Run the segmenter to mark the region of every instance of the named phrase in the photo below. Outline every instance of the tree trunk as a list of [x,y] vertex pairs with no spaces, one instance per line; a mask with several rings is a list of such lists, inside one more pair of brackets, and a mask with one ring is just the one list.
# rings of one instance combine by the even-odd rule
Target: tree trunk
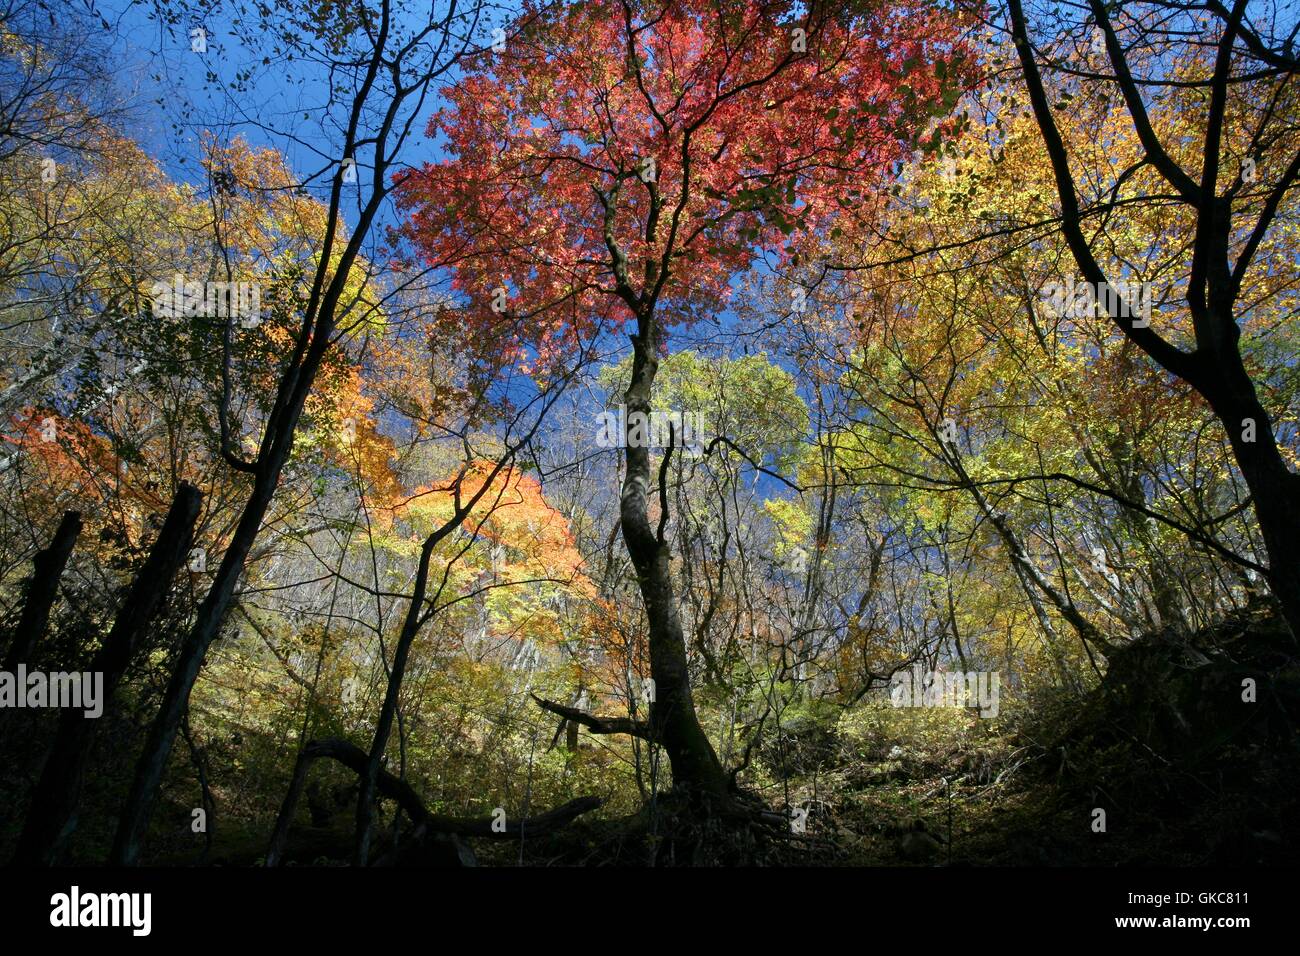
[[620,514],[623,537],[637,574],[649,625],[648,641],[654,693],[649,707],[651,738],[663,745],[671,765],[674,786],[690,791],[722,796],[728,791],[726,776],[695,712],[689,678],[685,640],[671,579],[671,550],[651,526],[647,507],[651,473],[649,448],[633,446],[630,440],[635,413],[650,414],[652,388],[658,365],[658,344],[653,315],[640,319],[639,334],[633,337],[634,354],[631,380],[625,396],[627,419],[625,423],[626,471],[621,493]]
[[[1148,325],[1140,326],[1107,305],[1117,327],[1167,371],[1187,381],[1207,401],[1227,431],[1236,461],[1249,488],[1268,556],[1268,581],[1295,639],[1300,640],[1300,478],[1292,472],[1277,447],[1271,424],[1244,364],[1239,345],[1241,327],[1234,314],[1241,278],[1254,253],[1248,240],[1246,250],[1234,249],[1232,196],[1215,193],[1221,170],[1218,145],[1222,142],[1230,80],[1233,37],[1241,24],[1246,5],[1240,3],[1224,21],[1226,30],[1210,82],[1203,169],[1199,184],[1180,168],[1151,134],[1145,152],[1184,201],[1197,209],[1196,237],[1186,294],[1195,334],[1195,350],[1189,353],[1169,343]],[[1061,205],[1061,225],[1072,254],[1086,282],[1100,288],[1107,280],[1082,228],[1082,216],[1066,147],[1056,123],[1030,39],[1022,0],[1009,0],[1008,8],[1014,40],[1033,111],[1051,162]],[[1091,2],[1094,19],[1105,28],[1107,50],[1121,87],[1132,102],[1141,98],[1128,72],[1124,49],[1109,23],[1104,2]],[[1284,192],[1295,185],[1290,175],[1279,182],[1252,231],[1255,242],[1262,238],[1269,224]],[[1235,251],[1241,254],[1234,267],[1229,256]]]
[[1226,430],[1237,462],[1250,493],[1268,556],[1268,581],[1294,636],[1300,639],[1300,476],[1290,470],[1277,445],[1271,420],[1259,400],[1234,343],[1231,353],[1214,363],[1214,375],[1199,387]]
[[282,804],[264,861],[264,866],[269,868],[279,866],[287,843],[288,834],[299,802],[306,783],[307,773],[316,755],[310,750],[310,743],[299,751],[290,785]]
[[480,487],[467,501],[457,504],[451,517],[428,536],[422,544],[421,555],[413,590],[388,674],[385,696],[365,767],[360,777],[356,818],[356,843],[354,863],[359,866],[366,865],[370,856],[370,835],[372,811],[381,773],[380,766],[396,717],[401,688],[412,644],[426,619],[423,614],[429,584],[431,560],[438,544],[459,527],[488,490],[515,452],[511,450],[502,456]]
[[66,511],[49,546],[33,556],[33,575],[28,587],[23,610],[16,628],[2,670],[13,672],[21,662],[30,662],[37,643],[46,630],[51,609],[56,598],[60,579],[82,528],[81,515],[74,511]]
[[270,504],[279,475],[292,443],[293,432],[302,406],[299,401],[274,448],[270,466],[257,475],[253,490],[207,595],[199,608],[194,625],[182,644],[176,665],[136,766],[133,783],[120,817],[110,857],[112,865],[129,866],[136,863],[158,789],[193,687],[209,647],[218,634],[232,600],[235,588]]
[[[219,407],[222,418],[222,456],[236,468],[254,476],[254,485],[217,574],[190,631],[137,765],[133,784],[119,822],[110,859],[117,866],[135,863],[162,776],[207,649],[220,631],[240,577],[293,446],[297,425],[323,360],[335,342],[336,320],[358,302],[357,293],[348,291],[350,278],[372,227],[389,194],[388,174],[406,133],[401,133],[400,107],[423,97],[430,83],[457,61],[453,58],[441,64],[435,59],[419,72],[381,92],[377,82],[392,70],[401,75],[411,49],[389,50],[391,16],[386,4],[373,37],[375,46],[361,67],[364,77],[352,103],[349,121],[344,131],[342,156],[351,156],[360,140],[374,149],[373,187],[359,208],[356,224],[345,239],[342,206],[344,180],[341,168],[333,177],[315,276],[294,346],[279,379],[275,400],[255,462],[239,462],[225,444],[228,388]],[[377,125],[362,134],[362,118],[377,115]],[[377,112],[371,95],[382,96],[384,104]],[[343,243],[335,262],[336,241]]]
[[[106,710],[139,645],[139,639],[156,612],[188,554],[202,498],[197,489],[184,482],[178,488],[157,540],[131,585],[110,632],[93,660],[92,671],[103,674],[102,706]],[[74,708],[61,711],[57,734],[38,782],[14,859],[15,864],[50,866],[56,863],[64,842],[74,830],[84,771],[93,745],[96,723]]]
[[421,624],[421,614],[428,582],[431,557],[439,536],[431,535],[424,543],[413,596],[395,649],[385,694],[375,732],[365,765],[361,773],[356,816],[356,837],[354,865],[361,866],[367,865],[370,855],[370,835],[373,806],[379,782],[381,761],[392,730],[410,650]]

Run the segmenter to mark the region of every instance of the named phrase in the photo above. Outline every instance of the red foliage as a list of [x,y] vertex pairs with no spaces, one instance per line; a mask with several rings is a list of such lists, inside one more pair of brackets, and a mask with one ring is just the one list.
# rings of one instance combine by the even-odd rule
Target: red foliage
[[568,347],[601,318],[621,325],[640,307],[667,308],[669,320],[689,320],[692,310],[715,307],[727,299],[730,279],[765,248],[781,248],[795,229],[822,230],[845,197],[869,192],[876,174],[893,162],[941,103],[946,83],[957,84],[966,59],[957,18],[926,3],[857,4],[857,14],[784,2],[716,2],[689,0],[659,4],[594,0],[521,15],[503,50],[478,56],[449,94],[450,106],[433,116],[429,133],[445,140],[448,157],[398,177],[399,199],[411,217],[405,229],[429,264],[453,267],[456,287],[468,298],[467,331],[481,351],[516,357],[535,347],[544,359]]

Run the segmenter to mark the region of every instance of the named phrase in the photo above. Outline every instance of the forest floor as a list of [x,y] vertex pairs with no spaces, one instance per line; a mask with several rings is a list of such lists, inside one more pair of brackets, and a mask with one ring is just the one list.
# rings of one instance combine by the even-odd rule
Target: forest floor
[[[896,711],[887,702],[848,711],[808,710],[783,719],[779,738],[762,750],[741,780],[756,817],[766,809],[765,820],[750,825],[680,806],[669,792],[632,816],[597,811],[543,837],[468,841],[480,865],[731,865],[1114,866],[1279,865],[1300,863],[1300,651],[1270,607],[1251,607],[1188,639],[1157,633],[1129,643],[1110,656],[1105,676],[1084,693],[1039,695],[989,720],[952,707]],[[161,852],[151,863],[257,866],[266,850],[269,821],[226,816],[205,859],[196,862],[192,841],[185,852]],[[324,827],[294,826],[285,859],[292,865],[347,865],[353,835],[351,815],[344,807]],[[804,833],[790,833],[787,807],[807,809]]]
[[[763,794],[768,805],[807,808],[806,833],[755,848],[750,841],[721,851],[707,862],[807,865],[1100,866],[1293,865],[1300,861],[1300,662],[1293,638],[1271,609],[1257,605],[1187,640],[1160,633],[1133,642],[1111,656],[1106,676],[1087,693],[1042,698],[1002,722],[969,722],[965,732],[892,744],[814,721],[787,730],[786,753],[799,754],[798,769],[772,781]],[[524,859],[531,863],[638,865],[649,861],[654,843],[643,825],[631,828],[616,821],[585,820],[529,847]],[[518,863],[519,848],[500,846],[479,852],[483,863]]]

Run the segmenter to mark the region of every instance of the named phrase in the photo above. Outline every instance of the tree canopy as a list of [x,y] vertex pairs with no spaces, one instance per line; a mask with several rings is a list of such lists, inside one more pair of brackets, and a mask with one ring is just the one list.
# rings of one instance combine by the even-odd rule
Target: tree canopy
[[523,864],[1188,864],[1295,862],[1300,554],[1297,16],[1292,4],[738,0],[265,3],[79,1],[61,18],[42,0],[0,0],[0,803],[0,851],[17,865],[165,863],[413,865]]

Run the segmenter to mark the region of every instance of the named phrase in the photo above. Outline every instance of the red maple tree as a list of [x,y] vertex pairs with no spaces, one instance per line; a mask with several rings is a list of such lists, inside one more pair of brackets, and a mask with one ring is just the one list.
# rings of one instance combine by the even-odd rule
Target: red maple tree
[[[465,303],[459,316],[472,351],[543,363],[563,356],[600,321],[632,326],[633,374],[625,399],[629,414],[647,411],[666,327],[723,304],[732,278],[765,250],[787,257],[798,233],[824,231],[842,204],[866,200],[883,173],[909,149],[929,119],[950,108],[968,75],[963,20],[931,3],[805,3],[728,0],[596,1],[525,9],[501,44],[472,61],[429,127],[446,149],[446,158],[400,176],[398,198],[409,216],[404,230],[430,265],[450,268]],[[646,605],[655,700],[645,724],[591,718],[590,729],[612,726],[664,743],[676,785],[717,794],[726,790],[727,780],[695,716],[665,540],[648,515],[649,450],[628,445],[620,524]]]

